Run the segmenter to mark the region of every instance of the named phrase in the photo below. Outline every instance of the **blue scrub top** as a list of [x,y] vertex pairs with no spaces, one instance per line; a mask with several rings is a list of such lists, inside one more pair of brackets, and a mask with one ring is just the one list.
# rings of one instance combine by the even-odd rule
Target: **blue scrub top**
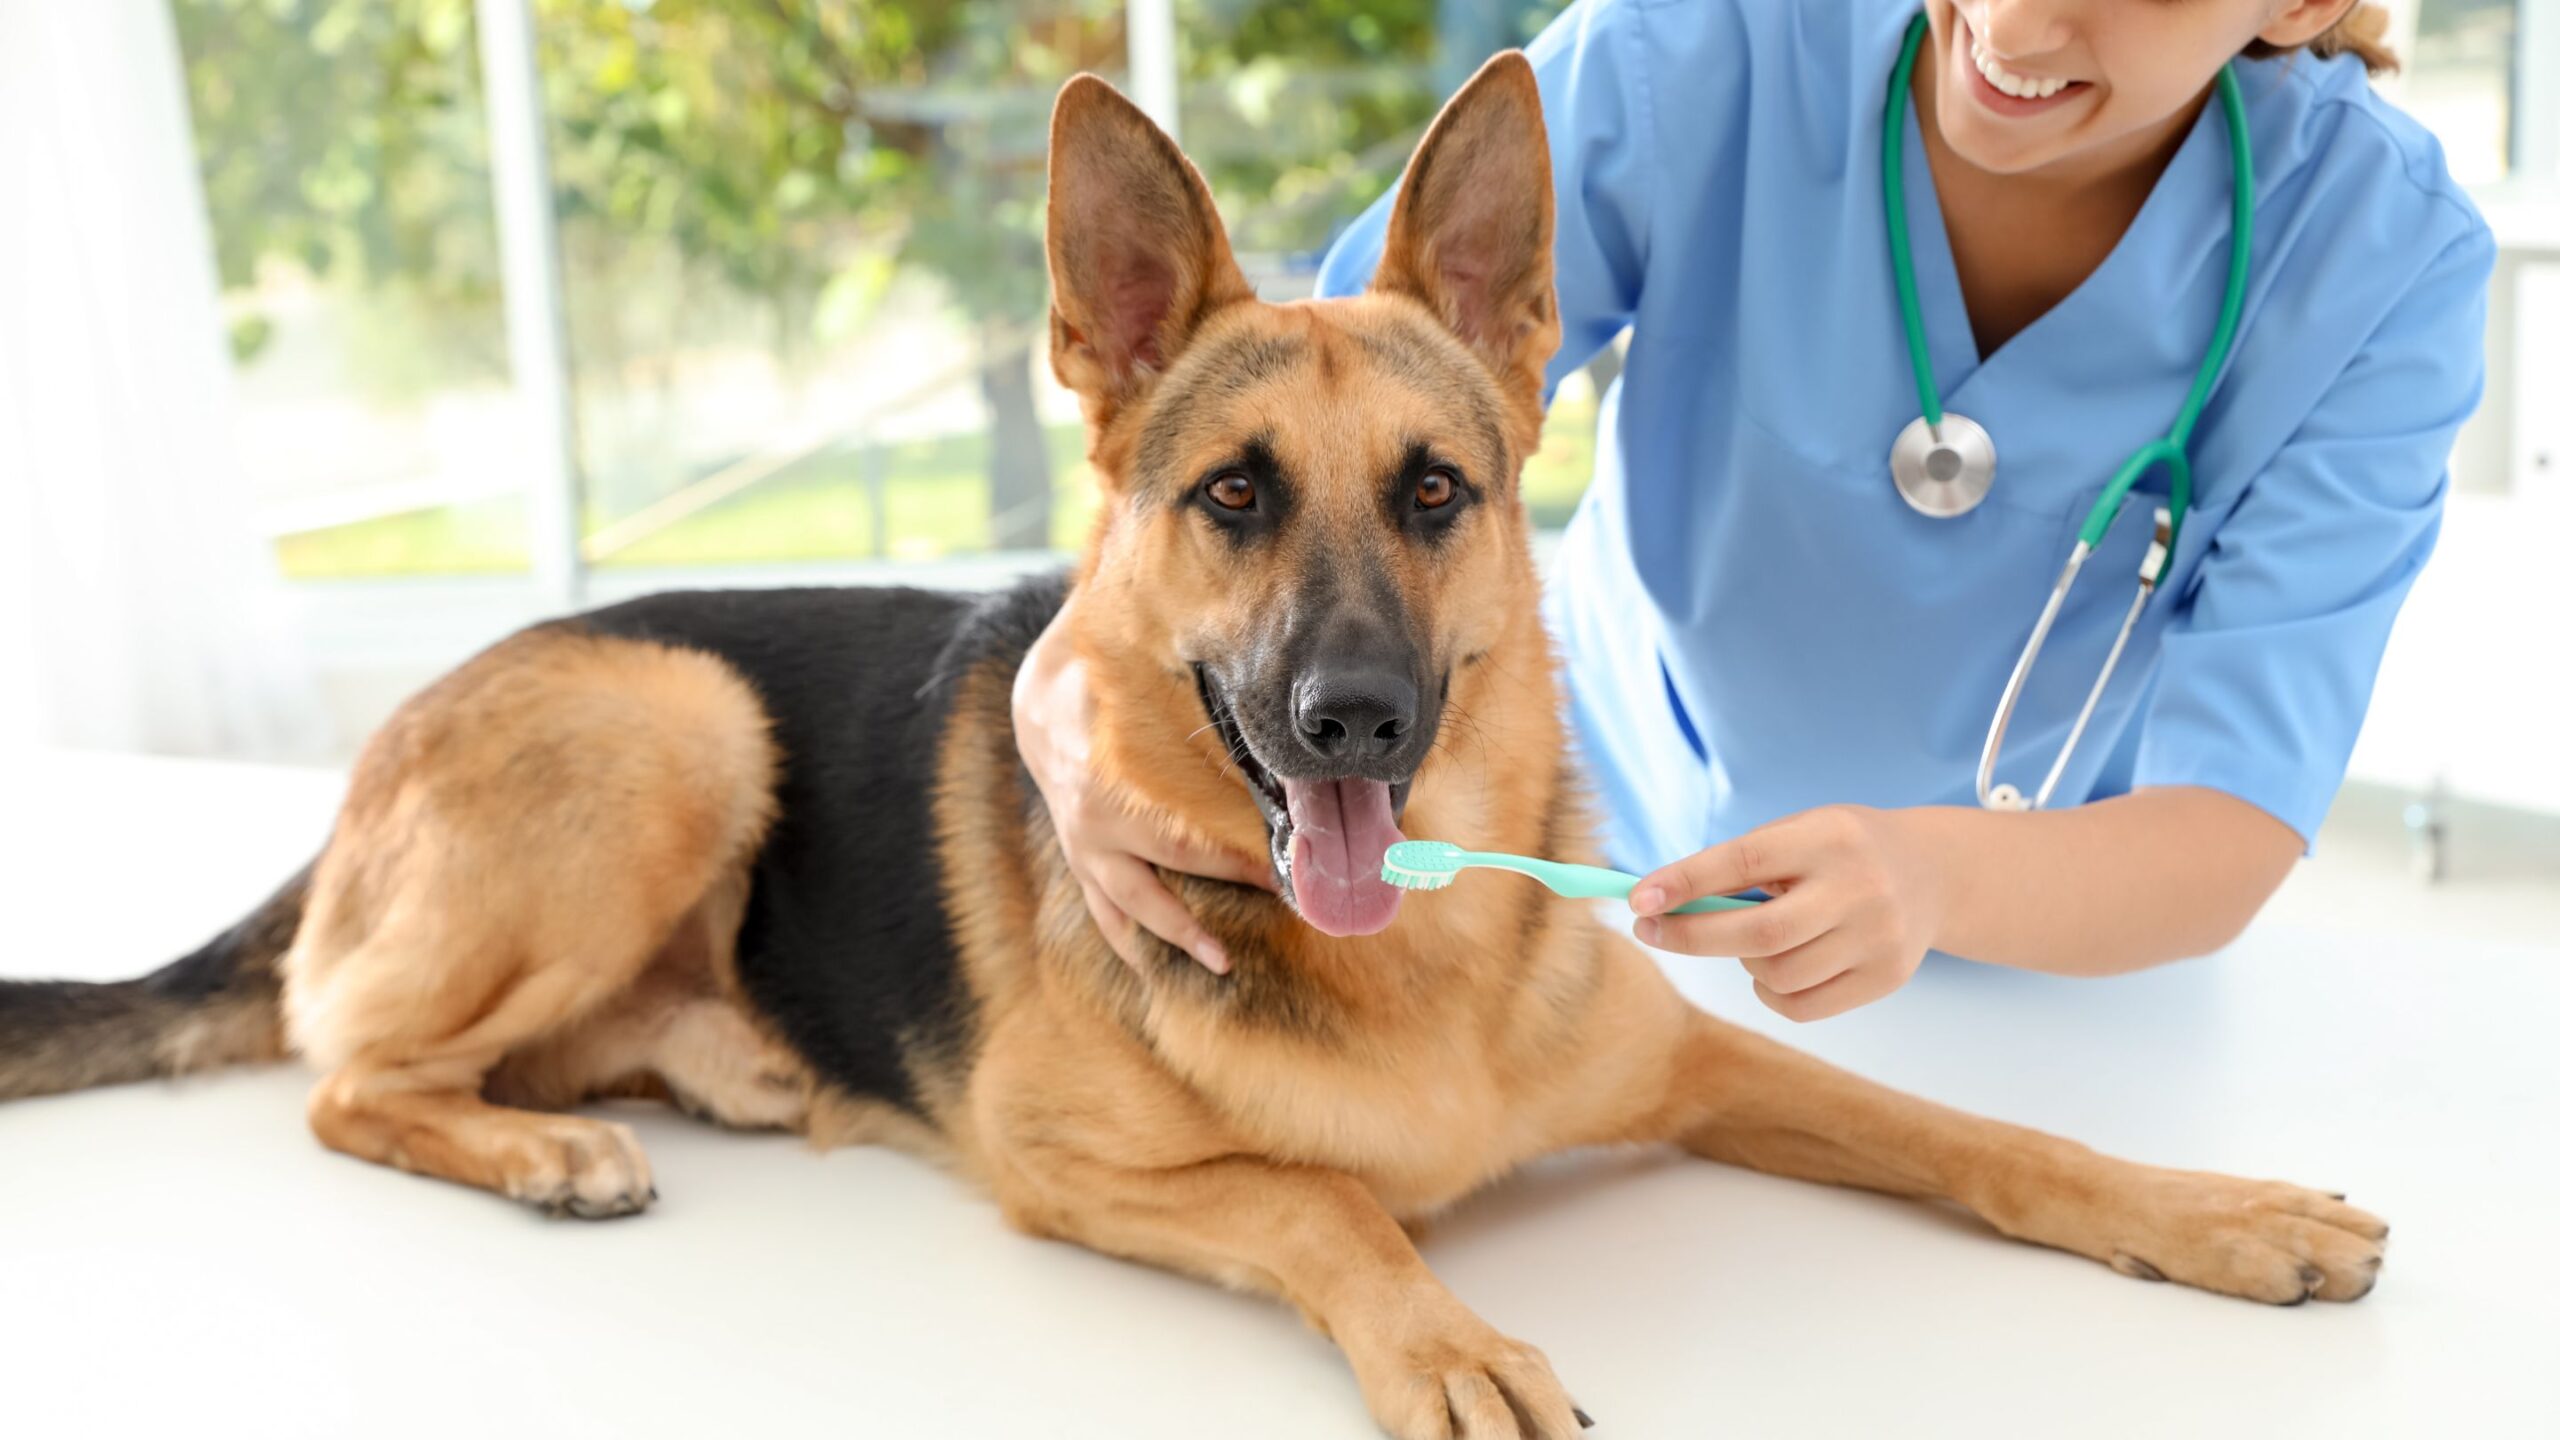
[[[1887,449],[1918,408],[1891,279],[1879,173],[1884,93],[1912,0],[1581,0],[1533,44],[1558,190],[1557,279],[1564,334],[1550,387],[1632,324],[1624,373],[1602,402],[1596,473],[1551,571],[1547,611],[1568,663],[1573,725],[1603,802],[1612,859],[1637,871],[1815,805],[1974,804],[1973,776],[1993,706],[2090,504],[2124,457],[2168,431],[2210,338],[2225,281],[2232,173],[2222,118],[2208,107],[2116,249],[2078,290],[1987,358],[1977,356],[1915,118],[1902,116],[1916,279],[1945,404],[1983,423],[1998,445],[1999,479],[1983,506],[1945,521],[1911,511],[1890,483]],[[2311,837],[2340,784],[2393,617],[2437,538],[2453,436],[2481,394],[2485,295],[2494,242],[2426,131],[2372,95],[2359,64],[2297,56],[2238,65],[2259,173],[2252,278],[2231,364],[2194,432],[2194,498],[2174,564],[2055,795],[2057,805],[2150,785],[2205,785],[2239,796]],[[2121,622],[2167,477],[2156,469],[2139,487],[2063,611],[2006,742],[2000,776],[2034,792]],[[1392,195],[1361,216],[1324,263],[1320,293],[1355,292],[1375,267]]]

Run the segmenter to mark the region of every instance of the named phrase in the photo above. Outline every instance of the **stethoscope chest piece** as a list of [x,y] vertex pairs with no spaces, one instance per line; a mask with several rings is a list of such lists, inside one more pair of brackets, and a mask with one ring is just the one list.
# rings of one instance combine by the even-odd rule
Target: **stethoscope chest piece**
[[1898,492],[1913,509],[1934,518],[1953,518],[1975,509],[1987,496],[1995,479],[1996,453],[1988,432],[1975,421],[1948,411],[1934,428],[1925,416],[1914,419],[1897,437],[1890,451],[1890,469]]
[[[2232,207],[2227,278],[2215,331],[2169,434],[2139,449],[2123,463],[2093,504],[1995,708],[1976,773],[1976,797],[1996,812],[2043,809],[2051,799],[2140,621],[2169,567],[2190,502],[2193,477],[2189,448],[2200,413],[2229,360],[2246,293],[2254,229],[2255,165],[2237,72],[2226,63],[2215,81],[2228,135],[2232,170]],[[2102,667],[2035,795],[1994,778],[2003,743],[2030,674],[2082,567],[2106,536],[2137,479],[2161,465],[2170,469],[2170,502],[2154,511],[2152,541],[2138,569],[2136,591]],[[1995,455],[1991,439],[1979,424],[1942,409],[1918,295],[1903,192],[1903,138],[1913,103],[1909,84],[1928,35],[1926,11],[1911,18],[1889,86],[1880,150],[1887,246],[1900,316],[1922,415],[1899,433],[1889,454],[1896,490],[1917,512],[1939,519],[1963,515],[1980,505],[1994,484]]]

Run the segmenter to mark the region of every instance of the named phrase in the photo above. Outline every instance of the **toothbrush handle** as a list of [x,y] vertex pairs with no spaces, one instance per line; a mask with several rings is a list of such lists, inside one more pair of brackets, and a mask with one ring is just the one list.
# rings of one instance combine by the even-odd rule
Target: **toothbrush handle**
[[[1576,898],[1625,898],[1631,893],[1640,877],[1605,868],[1558,862],[1532,861],[1522,857],[1503,857],[1494,863],[1532,875],[1557,893]],[[1691,914],[1751,908],[1760,902],[1726,896],[1705,896],[1674,908],[1672,914]],[[1520,861],[1517,865],[1503,862]]]
[[1753,908],[1761,902],[1745,898],[1719,895],[1712,895],[1699,898],[1675,908],[1669,913],[1678,914],[1690,914],[1729,911]]

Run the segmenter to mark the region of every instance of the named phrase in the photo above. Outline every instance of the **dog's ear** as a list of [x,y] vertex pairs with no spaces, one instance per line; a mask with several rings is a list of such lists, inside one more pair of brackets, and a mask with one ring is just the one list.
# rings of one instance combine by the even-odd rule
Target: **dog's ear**
[[1051,123],[1046,241],[1052,288],[1051,334],[1052,366],[1061,382],[1078,393],[1096,424],[1138,397],[1169,366],[1208,316],[1223,305],[1252,297],[1202,178],[1170,138],[1130,101],[1098,77],[1087,74],[1070,79],[1057,98]]
[[1371,289],[1408,295],[1428,306],[1508,384],[1527,383],[1534,397],[1561,336],[1553,292],[1553,195],[1547,138],[1533,70],[1525,56],[1513,49],[1492,57],[1446,105],[1421,143],[1403,178]]

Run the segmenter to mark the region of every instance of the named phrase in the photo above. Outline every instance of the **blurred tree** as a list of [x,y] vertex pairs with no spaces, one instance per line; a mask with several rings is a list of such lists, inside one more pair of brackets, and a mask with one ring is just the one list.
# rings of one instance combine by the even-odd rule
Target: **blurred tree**
[[[1046,545],[1050,475],[1027,370],[1046,285],[1038,241],[1045,111],[1056,85],[1081,68],[1106,68],[1120,53],[1118,6],[1102,0],[871,0],[535,0],[563,240],[614,254],[665,244],[772,307],[776,348],[786,359],[803,353],[821,314],[857,313],[899,267],[935,274],[981,337],[981,385],[994,419],[991,545]],[[459,347],[498,298],[469,0],[176,0],[199,149],[225,283],[243,289],[271,259],[412,301],[413,316]],[[571,296],[588,330],[609,330],[620,296]],[[235,328],[235,347],[253,354],[263,327],[251,316]]]
[[1394,183],[1413,145],[1441,102],[1496,50],[1526,42],[1564,7],[1565,0],[1176,0],[1183,73],[1183,143],[1216,189],[1239,247],[1308,261],[1353,217]]
[[1106,68],[1120,53],[1118,6],[1102,0],[913,0],[850,4],[789,0],[537,0],[547,105],[557,140],[553,166],[566,229],[594,222],[608,243],[664,239],[775,307],[777,349],[796,355],[821,325],[840,329],[900,271],[931,273],[977,335],[979,384],[991,417],[989,545],[1003,549],[1047,546],[1052,479],[1029,372],[1046,300],[1039,232],[1047,104],[1057,85],[1077,70]]
[[[323,281],[337,279],[419,300],[428,320],[486,313],[497,301],[498,267],[488,201],[469,0],[406,0],[299,4],[276,0],[181,0],[173,7],[185,62],[196,144],[222,282],[234,291],[255,285],[263,266],[282,260]],[[470,347],[489,327],[445,323],[423,337],[431,345],[461,353],[465,369],[503,372],[503,348]],[[270,332],[259,316],[242,316],[233,327],[233,348],[244,359],[256,354]]]
[[[770,309],[774,350],[788,362],[855,323],[898,272],[931,274],[977,335],[979,383],[992,417],[990,546],[1047,545],[1051,475],[1030,384],[1046,293],[1039,239],[1046,110],[1057,85],[1076,71],[1123,69],[1122,7],[1114,0],[534,0],[563,243],[606,259],[571,276],[634,277],[611,259],[668,251]],[[174,0],[223,277],[243,289],[271,259],[404,299],[438,344],[497,374],[504,357],[488,349],[498,280],[469,0]],[[1551,0],[1180,0],[1186,136],[1250,248],[1308,251],[1389,184],[1442,92],[1493,47],[1523,38],[1559,6]],[[618,355],[611,336],[626,295],[571,294],[582,357]],[[244,316],[234,345],[253,353],[261,325]]]

